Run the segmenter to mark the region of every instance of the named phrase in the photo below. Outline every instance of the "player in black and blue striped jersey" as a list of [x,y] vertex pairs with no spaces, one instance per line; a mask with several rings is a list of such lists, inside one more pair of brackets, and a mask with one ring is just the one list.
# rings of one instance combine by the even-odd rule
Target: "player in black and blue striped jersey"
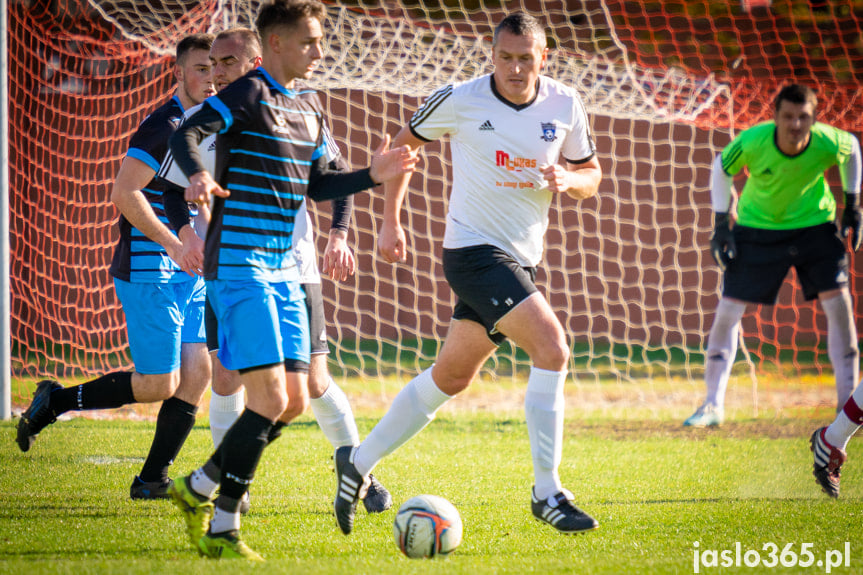
[[202,279],[193,273],[201,264],[188,256],[193,238],[179,238],[169,227],[162,200],[163,187],[155,176],[166,153],[169,138],[176,128],[185,109],[196,105],[215,92],[212,82],[209,55],[212,35],[196,34],[185,38],[177,44],[175,73],[178,88],[169,101],[155,110],[144,120],[130,140],[127,154],[116,176],[111,196],[121,213],[119,220],[120,235],[110,270],[126,317],[129,344],[136,371],[113,372],[81,385],[65,388],[53,381],[40,382],[32,404],[19,421],[17,439],[21,451],[28,451],[40,431],[64,412],[75,410],[108,409],[128,404],[163,401],[151,450],[140,474],[133,482],[130,491],[132,498],[165,498],[169,484],[168,468],[194,425],[197,408],[210,377],[209,359],[206,351],[203,322],[204,285]]
[[[311,406],[322,431],[334,447],[359,444],[359,435],[348,397],[330,376],[327,366],[329,347],[321,281],[322,271],[335,281],[343,281],[354,274],[356,262],[347,240],[352,210],[352,196],[333,200],[331,223],[327,246],[322,256],[322,269],[318,270],[312,223],[304,201],[297,215],[293,236],[293,254],[297,263],[309,318],[311,360],[307,379],[308,389],[288,389],[289,405],[270,432],[271,441],[280,436],[282,428]],[[210,305],[206,305],[205,317],[208,349],[212,358],[213,372],[209,411],[209,422],[215,450],[219,446],[225,434],[241,414],[245,406],[245,393],[238,372],[226,370],[217,355],[219,349],[217,320]],[[233,27],[219,32],[213,42],[210,52],[215,88],[220,91],[261,64],[261,45],[257,32],[249,28]],[[193,221],[183,194],[189,182],[170,155],[161,164],[159,176],[177,185],[163,194],[166,209],[174,229],[181,231]],[[382,512],[391,507],[392,497],[376,477],[370,475],[371,484],[363,503],[369,513]],[[198,149],[205,167],[211,172],[215,171],[216,133],[199,142]],[[194,223],[197,234],[204,237],[209,219],[209,209],[201,211]],[[240,507],[242,514],[250,510],[249,491]],[[184,117],[189,118],[201,108],[197,106],[186,111]]]
[[[205,247],[204,270],[208,293],[219,323],[219,358],[226,368],[239,370],[248,398],[246,407],[206,464],[173,486],[171,495],[185,516],[190,537],[200,552],[210,557],[262,559],[239,539],[239,502],[250,484],[274,423],[288,406],[287,380],[304,381],[310,360],[307,312],[293,250],[295,217],[306,196],[318,201],[349,195],[413,170],[417,156],[406,148],[389,149],[388,136],[376,151],[367,169],[344,173],[344,162],[327,129],[323,109],[317,93],[296,81],[308,78],[320,60],[324,6],[316,0],[277,0],[262,6],[256,22],[263,49],[263,64],[210,99],[170,139],[174,160],[190,180],[185,199],[204,205],[215,196]],[[201,140],[217,132],[215,175],[206,171],[197,150]]]

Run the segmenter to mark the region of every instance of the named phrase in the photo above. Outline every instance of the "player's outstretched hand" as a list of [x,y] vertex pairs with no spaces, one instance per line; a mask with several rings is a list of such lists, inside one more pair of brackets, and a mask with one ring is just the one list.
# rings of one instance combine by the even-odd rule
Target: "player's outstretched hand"
[[403,228],[399,225],[389,225],[385,222],[381,229],[378,239],[378,251],[385,261],[389,263],[396,263],[406,261],[406,237]]
[[418,152],[405,145],[389,150],[390,138],[389,134],[385,134],[381,143],[375,151],[370,164],[370,176],[374,182],[380,184],[401,175],[412,172],[415,168],[418,158]]
[[733,231],[730,226],[729,213],[717,212],[715,215],[715,224],[714,231],[710,239],[711,255],[723,272],[725,271],[729,262],[736,257],[736,244],[734,238]]
[[852,250],[857,251],[863,242],[863,213],[863,209],[860,205],[860,195],[845,192],[845,206],[842,217],[841,224],[842,237],[848,238],[850,234]]
[[326,249],[323,256],[322,269],[322,273],[326,274],[334,281],[344,281],[349,277],[354,275],[356,268],[356,260],[352,250],[351,250],[346,241],[347,234],[343,230],[337,229],[333,229],[330,233]]
[[190,184],[185,190],[185,197],[186,201],[196,203],[200,205],[208,205],[211,195],[223,197],[228,197],[230,193],[219,186],[212,177],[210,173],[206,171],[202,171],[192,175],[189,179]]

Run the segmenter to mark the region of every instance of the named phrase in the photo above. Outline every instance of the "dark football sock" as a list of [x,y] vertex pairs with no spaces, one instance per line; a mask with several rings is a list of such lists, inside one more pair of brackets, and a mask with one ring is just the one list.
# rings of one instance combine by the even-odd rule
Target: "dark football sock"
[[132,372],[113,372],[86,383],[57,390],[51,394],[50,405],[55,416],[69,411],[117,408],[135,402],[131,384]]
[[193,427],[197,411],[197,407],[175,397],[164,400],[158,415],[154,437],[149,453],[139,476],[141,480],[146,482],[167,481],[168,477],[168,469],[179,452]]
[[277,421],[272,427],[269,433],[268,437],[268,441],[267,445],[271,444],[274,441],[279,438],[282,434],[282,430],[287,424],[281,421]]
[[220,483],[220,495],[215,504],[220,508],[231,513],[237,512],[239,503],[252,481],[263,451],[267,444],[272,422],[268,419],[246,408],[225,436],[220,447],[222,461]]

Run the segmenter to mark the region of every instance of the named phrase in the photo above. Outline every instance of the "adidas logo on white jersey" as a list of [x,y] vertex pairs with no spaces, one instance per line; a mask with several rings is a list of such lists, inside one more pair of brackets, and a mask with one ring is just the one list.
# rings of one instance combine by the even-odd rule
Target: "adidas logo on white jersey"
[[486,120],[479,128],[480,131],[494,131],[494,127],[493,126],[489,120]]

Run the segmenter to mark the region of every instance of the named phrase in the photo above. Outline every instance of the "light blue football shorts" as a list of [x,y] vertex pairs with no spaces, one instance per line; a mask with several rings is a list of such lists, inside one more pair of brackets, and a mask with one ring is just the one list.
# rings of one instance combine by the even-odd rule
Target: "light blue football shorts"
[[304,293],[298,282],[277,282],[273,283],[251,280],[217,280],[206,281],[210,302],[218,322],[219,359],[228,370],[240,370],[279,364],[287,359],[310,363],[309,325]]
[[206,341],[204,322],[205,286],[203,278],[197,277],[188,281],[173,283],[134,283],[114,278],[115,289],[123,308],[126,319],[129,346],[136,371],[143,374],[161,374],[173,372],[181,367],[181,343],[201,343]]

